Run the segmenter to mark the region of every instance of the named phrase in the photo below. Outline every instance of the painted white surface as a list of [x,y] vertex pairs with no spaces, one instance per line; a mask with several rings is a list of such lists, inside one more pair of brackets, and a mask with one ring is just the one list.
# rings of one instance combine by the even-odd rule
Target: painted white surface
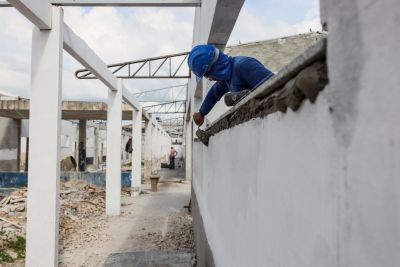
[[[276,114],[264,119],[257,119],[212,137],[208,148],[196,142],[196,161],[194,185],[205,224],[206,232],[218,266],[331,266],[371,266],[399,266],[400,258],[397,252],[400,248],[400,230],[398,226],[400,201],[397,182],[400,172],[400,118],[395,119],[397,126],[388,132],[386,127],[371,132],[371,126],[368,121],[379,121],[379,115],[363,114],[369,118],[357,120],[354,141],[347,149],[336,134],[333,118],[328,109],[330,104],[326,96],[320,96],[316,105],[306,103],[298,113]],[[393,147],[390,140],[397,144]]]
[[141,167],[141,163],[142,151],[141,153],[142,145],[142,110],[138,110],[140,111],[133,111],[132,130],[132,149],[133,147],[132,156],[132,187],[138,188],[140,193],[141,189],[141,173],[142,175]]
[[[194,151],[194,186],[209,243],[217,266],[310,266],[387,267],[400,266],[400,139],[399,92],[400,77],[398,73],[400,58],[398,51],[399,35],[393,34],[398,28],[400,2],[394,0],[384,1],[341,1],[325,0],[329,30],[328,51],[328,65],[330,84],[318,98],[316,104],[305,103],[296,113],[289,111],[285,114],[276,113],[262,119],[256,119],[217,134],[211,138],[208,148],[195,142]],[[376,17],[383,15],[385,20],[376,21]]]
[[124,101],[126,101],[133,109],[137,110],[141,110],[141,105],[136,97],[127,89],[125,85],[123,87],[123,97]]
[[185,179],[187,180],[191,180],[193,176],[192,162],[193,160],[193,141],[192,143],[193,137],[193,121],[191,118],[189,121],[185,121]]
[[118,86],[119,90],[115,92],[116,91],[109,90],[107,103],[108,107],[107,114],[107,159],[106,182],[106,214],[112,216],[120,214],[121,198],[121,146],[122,124],[122,80],[118,78]]
[[[52,25],[52,30],[46,31],[41,31],[34,26],[33,30],[31,79],[30,126],[29,172],[27,210],[26,267],[49,267],[58,265],[58,243],[59,209],[60,146],[61,103],[62,57],[62,35],[63,13],[61,8],[53,6]],[[44,106],[43,99],[47,100]]]
[[30,21],[37,27],[42,30],[47,30],[51,29],[52,25],[52,7],[49,1],[45,0],[8,0],[9,3],[21,13]]
[[14,148],[16,149],[0,149],[0,160],[15,160],[18,156],[18,148]]
[[[57,5],[64,6],[87,6],[91,7],[96,6],[103,6],[136,7],[190,7],[199,6],[202,2],[199,0],[139,0],[51,0],[50,2]],[[5,7],[9,5],[7,1],[0,1],[0,7],[3,6]]]
[[151,160],[152,156],[152,141],[151,143],[152,135],[152,122],[150,121],[146,121],[145,125],[144,144],[144,160]]

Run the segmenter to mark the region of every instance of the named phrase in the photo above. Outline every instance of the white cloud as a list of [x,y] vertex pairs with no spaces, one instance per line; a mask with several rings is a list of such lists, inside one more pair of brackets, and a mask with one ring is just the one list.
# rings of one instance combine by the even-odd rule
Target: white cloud
[[[89,10],[77,7],[72,8],[65,8],[65,22],[108,64],[186,51],[190,49],[192,40],[194,9],[170,8],[126,8],[122,9],[110,8],[93,8]],[[25,18],[12,8],[0,8],[0,90],[25,97],[29,97],[31,38],[32,25]],[[246,42],[267,39],[309,31],[310,27],[314,30],[320,29],[319,22],[318,5],[307,11],[303,20],[294,24],[287,23],[282,20],[276,21],[271,25],[267,25],[244,5],[233,32],[230,43]],[[68,99],[97,100],[106,98],[107,90],[99,81],[89,80],[77,80],[74,76],[74,71],[83,67],[64,52],[63,85],[63,98]],[[185,80],[125,80],[126,84],[134,90],[143,90],[185,83]]]
[[[193,9],[185,9],[185,15],[181,16],[182,9],[130,8],[124,10],[113,8],[94,8],[88,11],[81,8],[65,8],[65,22],[108,64],[186,51],[191,48],[192,38]],[[25,97],[29,97],[31,35],[32,25],[25,18],[12,8],[2,8],[0,12],[0,66],[0,90]],[[74,71],[83,67],[64,52],[63,83],[63,99],[97,100],[106,98],[107,90],[99,81],[91,80],[77,80],[74,76]],[[126,80],[126,84],[136,90],[156,88],[182,83],[182,81],[172,80]]]

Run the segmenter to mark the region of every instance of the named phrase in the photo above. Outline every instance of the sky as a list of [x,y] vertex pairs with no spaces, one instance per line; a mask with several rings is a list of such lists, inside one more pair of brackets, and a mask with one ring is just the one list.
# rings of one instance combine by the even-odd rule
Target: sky
[[[192,44],[194,13],[194,8],[115,8],[105,7],[91,8],[69,7],[64,9],[64,19],[71,29],[83,39],[105,63],[109,64],[189,51]],[[311,29],[320,31],[318,0],[247,0],[242,9],[227,45],[269,39],[307,32]],[[30,76],[32,24],[13,8],[0,8],[0,92],[5,92],[17,96],[29,98],[30,94]],[[96,80],[77,80],[74,75],[74,71],[83,67],[64,51],[63,70],[63,100],[102,101],[106,99],[108,90],[103,84]],[[183,84],[188,81],[175,79],[147,80],[125,80],[127,87],[134,92],[142,91]]]

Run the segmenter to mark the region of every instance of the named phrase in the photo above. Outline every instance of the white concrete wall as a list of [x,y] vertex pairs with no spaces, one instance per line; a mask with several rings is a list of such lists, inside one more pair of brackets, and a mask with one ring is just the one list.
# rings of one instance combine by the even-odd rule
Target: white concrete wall
[[[195,142],[194,151],[194,187],[204,222],[205,231],[217,266],[318,266],[387,267],[400,266],[400,156],[399,75],[400,60],[398,28],[400,2],[395,0],[379,1],[343,1],[323,0],[329,29],[328,48],[328,64],[330,83],[313,105],[307,101],[295,114],[290,110],[285,114],[276,113],[262,119],[256,119],[217,134],[211,138],[208,148]],[[382,20],[375,19],[384,16]]]
[[[142,137],[143,137],[143,146],[142,148],[143,158],[145,162],[149,162],[151,165],[151,171],[155,172],[159,170],[161,166],[161,162],[168,162],[168,155],[171,145],[171,139],[169,135],[165,131],[156,121],[152,119],[151,121],[146,121],[145,132]],[[147,176],[149,172],[145,171],[145,175]]]

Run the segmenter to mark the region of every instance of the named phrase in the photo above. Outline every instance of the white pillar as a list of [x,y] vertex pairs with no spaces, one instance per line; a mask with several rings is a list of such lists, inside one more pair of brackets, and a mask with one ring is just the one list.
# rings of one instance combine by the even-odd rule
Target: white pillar
[[107,116],[107,157],[106,170],[106,214],[111,216],[120,214],[121,190],[121,149],[122,127],[122,79],[118,79],[118,91],[113,91],[109,90],[107,103],[108,107]]
[[32,40],[31,83],[30,118],[29,129],[30,136],[28,198],[27,205],[26,266],[39,267],[58,266],[59,202],[60,158],[61,99],[62,93],[62,64],[63,38],[62,34],[63,12],[60,7],[52,7],[52,30],[41,31],[34,26]]
[[145,124],[145,128],[144,147],[144,178],[145,180],[149,180],[150,178],[152,162],[152,123],[149,119]]
[[186,121],[185,128],[185,137],[184,135],[185,141],[185,174],[186,180],[192,180],[192,159],[193,155],[192,152],[193,138],[193,134],[192,119],[188,120],[190,121]]
[[135,192],[140,193],[141,189],[141,178],[142,170],[141,172],[142,139],[142,109],[137,110],[139,111],[133,110],[132,119],[132,149],[133,147],[132,156],[132,175],[131,173],[132,180],[131,184]]
[[99,167],[99,136],[100,128],[99,124],[96,124],[94,130],[94,148],[93,163],[96,171],[98,171]]

